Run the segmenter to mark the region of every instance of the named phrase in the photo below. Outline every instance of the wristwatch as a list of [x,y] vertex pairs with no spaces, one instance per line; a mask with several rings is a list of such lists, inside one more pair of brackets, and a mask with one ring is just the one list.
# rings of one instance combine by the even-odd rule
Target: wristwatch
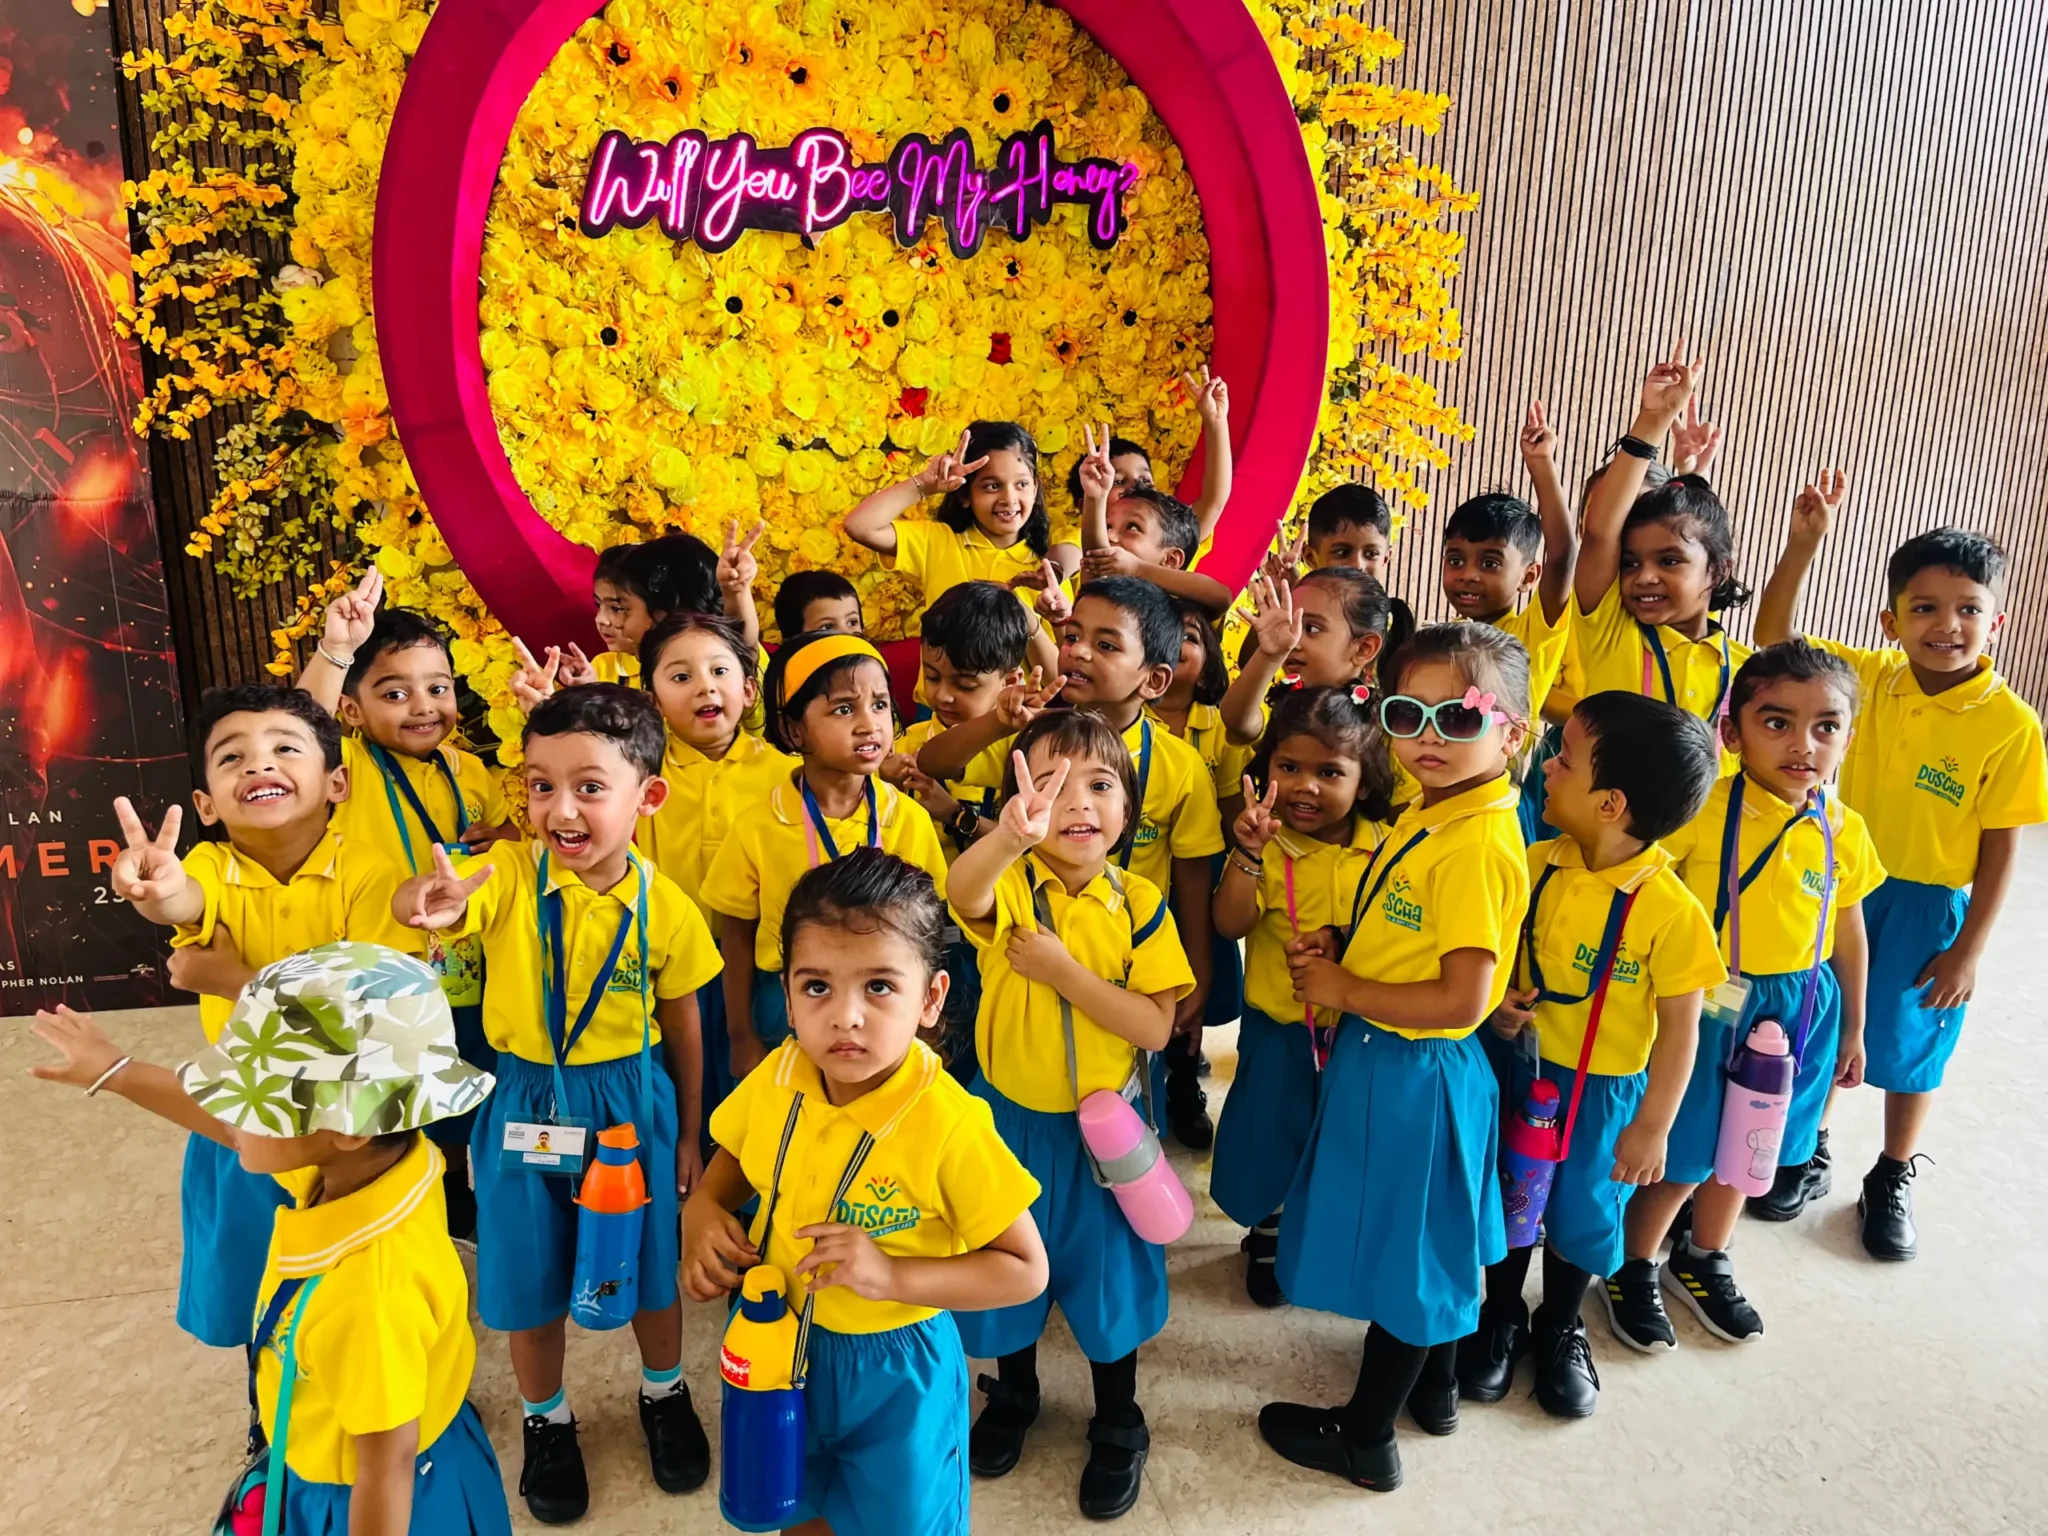
[[958,813],[947,825],[947,829],[960,843],[965,844],[973,839],[980,820],[980,811],[970,804],[962,805]]
[[1617,451],[1646,461],[1655,462],[1659,456],[1659,451],[1656,445],[1631,434],[1622,436],[1616,444]]

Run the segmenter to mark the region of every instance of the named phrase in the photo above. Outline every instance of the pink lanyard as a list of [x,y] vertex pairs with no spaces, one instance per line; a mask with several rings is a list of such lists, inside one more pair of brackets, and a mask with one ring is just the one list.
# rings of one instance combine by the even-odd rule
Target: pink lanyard
[[[1334,1029],[1318,1028],[1315,1019],[1315,1011],[1312,1004],[1304,1003],[1304,1023],[1310,1034],[1312,1062],[1317,1072],[1322,1072],[1327,1062],[1333,1041]],[[1298,939],[1301,935],[1295,880],[1295,859],[1282,848],[1285,896],[1291,936]]]

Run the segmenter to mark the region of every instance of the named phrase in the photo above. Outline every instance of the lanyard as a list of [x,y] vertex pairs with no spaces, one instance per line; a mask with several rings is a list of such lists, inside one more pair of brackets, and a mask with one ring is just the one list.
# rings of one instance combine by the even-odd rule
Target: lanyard
[[1835,889],[1833,834],[1823,790],[1814,789],[1807,805],[1785,823],[1747,871],[1738,876],[1740,815],[1746,773],[1733,780],[1722,844],[1722,865],[1725,875],[1717,901],[1716,928],[1726,919],[1729,932],[1729,967],[1732,977],[1740,978],[1740,895],[1754,882],[1790,831],[1807,818],[1817,822],[1822,836],[1824,869],[1813,951],[1792,1050],[1796,1060],[1804,1054],[1817,1002],[1818,980]]
[[1544,980],[1537,951],[1535,928],[1538,907],[1544,888],[1558,867],[1553,864],[1547,866],[1539,877],[1529,899],[1523,926],[1523,941],[1530,979],[1539,993],[1539,1000],[1571,1007],[1586,1002],[1603,982],[1616,960],[1624,926],[1633,893],[1617,889],[1612,896],[1608,915],[1587,991],[1573,996],[1549,989]]
[[407,775],[387,750],[373,742],[367,742],[368,751],[380,771],[391,815],[398,831],[409,867],[416,874],[419,870],[419,862],[414,852],[404,812],[398,799],[401,793],[424,829],[430,844],[445,846],[451,841],[461,841],[469,824],[464,799],[454,771],[438,748],[431,758],[448,782],[456,809],[457,827],[455,840],[444,839]]
[[[1590,992],[1575,999],[1544,991],[1537,959],[1532,917],[1543,883],[1555,866],[1546,870],[1531,897],[1524,928],[1524,952],[1528,959],[1531,978],[1544,1000],[1574,1004],[1591,998],[1588,1018],[1575,1073],[1574,1084],[1559,1139],[1556,1162],[1567,1159],[1584,1089],[1586,1078],[1619,949],[1620,939],[1637,892],[1615,892]],[[1539,1049],[1536,1059],[1537,1076],[1541,1075],[1542,1060]]]
[[[826,819],[807,781],[800,779],[810,868],[817,868],[821,863],[836,860],[840,855]],[[865,845],[872,848],[880,846],[878,797],[874,779],[870,776],[864,780],[864,791],[869,822]]]
[[651,1035],[649,993],[648,912],[649,872],[640,857],[629,850],[629,863],[639,879],[636,901],[622,916],[605,959],[591,983],[573,1029],[567,1028],[567,946],[561,893],[548,889],[548,854],[542,854],[537,877],[537,893],[545,1019],[550,1040],[557,1114],[567,1099],[561,1069],[591,1023],[617,967],[628,933],[638,928],[639,987],[643,1019],[641,1057],[642,1123],[649,1128],[641,1139],[644,1148],[652,1131]]
[[[1077,1048],[1073,1003],[1065,994],[1053,988],[1059,1004],[1070,1083],[1077,1111],[1083,1099],[1079,1089]],[[1116,887],[1133,928],[1131,961],[1126,961],[1123,978],[1104,978],[1119,986],[1127,985],[1130,967],[1139,946],[1160,927],[1169,909],[1163,900],[1149,923],[1139,930],[1127,890]],[[1160,1123],[1155,1104],[1150,1052],[1135,1046],[1135,1077],[1138,1081],[1147,1126],[1156,1131]],[[1036,923],[1044,932],[1059,937],[1046,887],[1031,877],[1027,869]],[[1111,1187],[1093,1153],[1084,1145],[1083,1149],[1097,1186],[1106,1189]],[[1127,1081],[1123,1096],[1129,1098]]]
[[[1372,906],[1389,876],[1404,858],[1430,834],[1431,828],[1425,827],[1413,835],[1378,872],[1367,893],[1366,876],[1362,875],[1354,902],[1351,930],[1354,934],[1364,915]],[[1380,855],[1389,844],[1384,840],[1374,851],[1366,873],[1370,876],[1378,864]]]
[[[775,1160],[764,1218],[760,1228],[759,1249],[764,1261],[773,1238],[772,1221],[779,1199],[780,1181],[788,1152],[797,1130],[804,1101],[803,1092],[794,1096],[782,1133]],[[807,1350],[815,1297],[815,1286],[807,1286],[800,1314],[792,1368],[792,1384],[800,1389],[805,1385],[807,1374]],[[827,1218],[831,1220],[849,1192],[860,1169],[876,1144],[874,1134],[864,1131],[840,1178]]]
[[[1641,693],[1648,697],[1651,692],[1651,659],[1653,654],[1659,671],[1666,701],[1675,707],[1684,708],[1678,696],[1669,662],[1656,626],[1647,625],[1638,620],[1637,624],[1645,645]],[[1731,669],[1731,658],[1727,633],[1724,627],[1716,625],[1721,650],[1718,687],[1714,704],[1701,718],[1711,722],[1720,718],[1728,693]]]
[[[1310,1033],[1312,1063],[1317,1072],[1321,1072],[1327,1064],[1335,1034],[1335,1027],[1319,1028],[1316,1023],[1314,1005],[1304,1002],[1304,1022]],[[1302,931],[1299,916],[1295,872],[1296,858],[1282,846],[1281,850],[1287,913],[1292,937],[1298,939]]]
[[1142,827],[1153,748],[1152,725],[1150,719],[1140,718],[1141,741],[1138,768],[1137,803],[1133,810],[1133,827],[1131,836],[1119,858],[1119,866],[1128,871],[1136,844],[1138,830]]
[[262,1536],[279,1536],[285,1501],[285,1450],[297,1374],[296,1335],[314,1293],[325,1273],[303,1278],[281,1279],[248,1346],[251,1405],[256,1406],[256,1373],[258,1356],[273,1334],[283,1312],[295,1294],[303,1297],[287,1326],[280,1350],[281,1366],[279,1390],[266,1462]]

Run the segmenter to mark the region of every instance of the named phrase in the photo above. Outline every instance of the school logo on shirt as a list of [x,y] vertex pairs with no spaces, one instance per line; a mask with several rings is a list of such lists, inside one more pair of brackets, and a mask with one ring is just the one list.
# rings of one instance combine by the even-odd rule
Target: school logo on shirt
[[1381,914],[1386,921],[1419,933],[1425,912],[1421,902],[1415,899],[1411,884],[1406,872],[1396,872],[1391,878],[1381,903]]
[[1826,888],[1826,882],[1821,871],[1809,868],[1801,870],[1801,888],[1803,893],[1818,898],[1824,895]]
[[1145,847],[1157,842],[1161,834],[1159,827],[1149,819],[1142,819],[1133,838],[1133,847]]
[[[1642,969],[1641,960],[1628,958],[1624,952],[1618,952],[1611,976],[1613,983],[1632,985],[1639,983]],[[1580,942],[1577,947],[1572,963],[1574,969],[1592,978],[1599,956],[1599,947]]]
[[855,1227],[874,1239],[915,1228],[922,1219],[922,1212],[917,1206],[898,1203],[902,1193],[900,1181],[893,1177],[868,1178],[855,1193],[869,1198],[841,1200],[835,1208],[832,1217],[834,1222]]
[[1959,807],[1968,789],[1958,776],[1962,770],[1962,763],[1954,756],[1944,755],[1937,765],[1924,763],[1918,768],[1915,779],[1915,787],[1935,795],[1953,807]]
[[630,943],[622,950],[615,970],[606,987],[607,993],[627,993],[637,995],[641,993],[643,985],[640,963],[636,948]]

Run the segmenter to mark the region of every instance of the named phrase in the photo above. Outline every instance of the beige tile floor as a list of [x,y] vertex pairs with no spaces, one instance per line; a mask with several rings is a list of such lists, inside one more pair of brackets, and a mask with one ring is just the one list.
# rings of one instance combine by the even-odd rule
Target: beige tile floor
[[[2048,1166],[2048,1036],[2039,1028],[2048,909],[2048,835],[2035,834],[1928,1146],[1938,1162],[1918,1182],[1924,1256],[1911,1266],[1877,1267],[1855,1243],[1855,1182],[1874,1153],[1880,1103],[1871,1092],[1852,1095],[1837,1120],[1838,1188],[1817,1210],[1787,1229],[1746,1223],[1738,1239],[1742,1277],[1770,1324],[1766,1339],[1739,1351],[1714,1342],[1681,1314],[1679,1353],[1649,1360],[1620,1349],[1597,1318],[1592,1336],[1605,1391],[1597,1417],[1574,1426],[1548,1422],[1527,1398],[1526,1373],[1509,1403],[1466,1410],[1464,1428],[1446,1442],[1406,1435],[1407,1486],[1378,1497],[1295,1472],[1259,1444],[1252,1420],[1268,1397],[1341,1398],[1353,1377],[1360,1331],[1343,1318],[1253,1309],[1242,1297],[1236,1232],[1211,1207],[1172,1255],[1174,1314],[1166,1332],[1142,1354],[1141,1392],[1156,1439],[1144,1498],[1120,1529],[1132,1536],[1375,1531],[1980,1532],[2048,1529],[2048,1349],[2038,1280],[2048,1256],[2039,1170]],[[126,1107],[32,1084],[23,1071],[38,1049],[20,1020],[0,1022],[0,1111],[10,1175],[0,1182],[0,1529],[8,1534],[199,1531],[238,1457],[243,1385],[237,1358],[196,1345],[175,1328],[178,1136]],[[641,1457],[628,1335],[576,1336],[570,1372],[594,1486],[588,1536],[723,1528],[711,1492],[670,1500],[654,1490]],[[993,1533],[1073,1530],[1088,1377],[1061,1333],[1045,1352],[1046,1411],[1017,1474],[976,1488],[976,1528]],[[516,1481],[517,1402],[501,1340],[484,1336],[473,1394]],[[187,1011],[109,1019],[139,1052],[174,1058],[197,1033]],[[715,1317],[701,1308],[688,1320],[689,1378],[716,1434]],[[1219,1090],[1233,1067],[1230,1040],[1211,1041]]]

